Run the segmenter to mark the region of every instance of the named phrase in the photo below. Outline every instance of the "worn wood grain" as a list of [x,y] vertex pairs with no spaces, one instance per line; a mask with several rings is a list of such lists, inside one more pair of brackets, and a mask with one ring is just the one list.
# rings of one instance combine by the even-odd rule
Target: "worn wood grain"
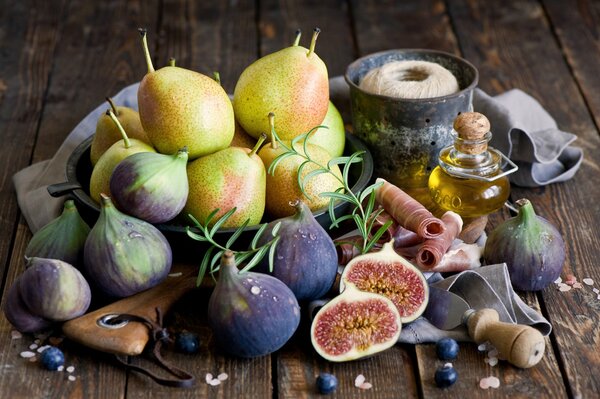
[[[600,205],[591,199],[600,197],[600,186],[588,182],[597,181],[599,158],[592,148],[598,148],[599,138],[584,102],[560,49],[553,37],[542,9],[538,2],[508,1],[501,5],[496,3],[476,4],[472,2],[451,1],[449,9],[465,56],[480,67],[480,87],[492,94],[515,87],[520,88],[537,98],[556,120],[560,128],[578,135],[577,145],[584,148],[586,159],[574,179],[564,183],[536,189],[513,188],[513,198],[526,197],[532,201],[538,215],[545,217],[560,230],[567,244],[567,260],[564,267],[563,277],[570,273],[581,279],[588,276],[598,280],[597,255],[600,234],[593,221],[600,215]],[[563,293],[550,286],[541,293],[542,306],[554,327],[553,336],[559,349],[557,356],[565,370],[568,383],[567,392],[576,397],[593,397],[598,390],[598,381],[592,376],[600,361],[589,348],[599,346],[595,327],[599,323],[598,302],[590,287]],[[550,369],[542,380],[561,378],[558,370]]]
[[600,68],[600,5],[597,1],[581,0],[567,4],[563,1],[555,0],[543,0],[542,3],[547,14],[553,31],[558,37],[562,52],[568,63],[595,121],[596,127],[600,126],[600,94],[596,88],[600,87],[600,77],[597,72]]

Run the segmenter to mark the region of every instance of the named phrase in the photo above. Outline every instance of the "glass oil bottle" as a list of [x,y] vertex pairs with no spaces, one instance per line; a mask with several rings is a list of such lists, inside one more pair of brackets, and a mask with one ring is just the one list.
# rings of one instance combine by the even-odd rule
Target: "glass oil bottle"
[[[492,147],[488,147],[488,143],[491,138],[490,123],[484,115],[476,112],[466,112],[459,115],[454,122],[454,144],[441,150],[439,156],[439,164],[430,175],[428,183],[429,191],[432,199],[440,209],[454,211],[464,218],[473,218],[489,214],[501,208],[509,197],[510,191],[510,185],[507,175],[516,171],[518,167],[500,152]],[[508,170],[503,172],[502,167],[504,160],[512,167]]]

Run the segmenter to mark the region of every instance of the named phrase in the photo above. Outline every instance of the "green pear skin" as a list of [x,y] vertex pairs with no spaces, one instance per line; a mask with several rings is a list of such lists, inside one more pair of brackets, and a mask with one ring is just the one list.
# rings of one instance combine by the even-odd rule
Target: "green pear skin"
[[189,193],[187,202],[182,212],[185,215],[192,214],[200,223],[204,224],[209,214],[218,208],[219,212],[212,220],[212,224],[234,207],[238,209],[223,225],[223,228],[239,227],[249,218],[249,225],[255,225],[260,223],[265,209],[266,183],[266,168],[254,150],[237,147],[229,147],[213,154],[202,157],[188,164]]
[[212,79],[197,72],[174,66],[167,66],[148,74],[143,78],[138,91],[138,103],[141,122],[152,144],[161,154],[174,154],[184,146],[188,147],[190,160],[213,153],[229,146],[234,134],[234,120],[233,107],[224,89]]
[[308,142],[310,144],[317,145],[325,150],[334,158],[342,156],[345,146],[345,127],[340,113],[330,100],[327,114],[324,120],[319,124],[328,128],[322,127],[311,133]]
[[301,46],[292,46],[258,59],[243,71],[235,87],[233,101],[236,119],[247,133],[256,138],[263,132],[269,132],[268,113],[273,112],[277,116],[279,137],[283,140],[289,140],[319,125],[324,119],[328,109],[329,97],[328,69],[317,54]]

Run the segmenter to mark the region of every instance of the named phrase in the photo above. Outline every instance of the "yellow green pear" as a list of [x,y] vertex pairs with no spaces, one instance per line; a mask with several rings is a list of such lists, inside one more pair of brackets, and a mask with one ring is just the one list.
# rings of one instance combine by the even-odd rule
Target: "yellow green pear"
[[225,228],[239,227],[249,219],[248,225],[255,225],[260,223],[265,209],[266,168],[256,152],[267,136],[261,136],[253,149],[237,147],[230,147],[200,158],[189,163],[187,169],[189,184],[189,192],[187,202],[182,212],[185,216],[190,214],[204,225],[208,217],[215,209],[220,209],[216,215],[211,221],[211,225],[226,213],[235,207],[237,211],[221,226]]
[[[121,133],[112,120],[105,112],[99,117],[94,135],[92,141],[90,149],[90,158],[92,166],[96,164],[101,155],[114,143],[122,139]],[[105,98],[130,139],[136,139],[151,144],[141,124],[139,113],[132,108],[121,106],[115,106],[111,98]]]
[[149,53],[145,30],[141,29],[143,46],[149,71],[141,81],[138,91],[138,103],[141,122],[152,144],[161,154],[174,154],[181,148],[188,146],[189,158],[193,159],[216,152],[229,146],[234,133],[234,116],[232,104],[223,88],[211,78],[191,70],[169,65],[155,71]]
[[[337,164],[331,167],[333,174],[329,173],[319,174],[304,181],[304,190],[307,195],[303,193],[298,183],[299,166],[307,160],[301,155],[293,155],[285,158],[278,163],[272,174],[267,174],[266,183],[266,211],[271,217],[279,218],[295,214],[295,208],[289,205],[300,198],[312,211],[325,207],[329,204],[329,198],[319,196],[323,192],[334,192],[343,187],[342,180],[342,175]],[[308,162],[301,172],[301,179],[305,178],[308,174],[321,166],[326,167],[331,157],[329,153],[319,146],[313,145],[308,142],[304,153],[304,145],[296,142],[293,148],[299,153],[307,155],[315,162]],[[268,171],[270,166],[277,157],[288,150],[271,136],[271,142],[263,147],[258,153]],[[274,117],[271,112],[268,119],[273,127]],[[283,142],[286,146],[290,147],[291,143]],[[271,130],[273,136],[274,127]]]
[[93,169],[90,179],[90,197],[99,204],[101,201],[101,194],[110,195],[110,178],[114,169],[118,163],[130,155],[140,152],[156,152],[153,147],[137,139],[130,139],[127,135],[116,116],[111,110],[107,110],[107,114],[116,126],[122,135],[122,139],[111,145],[108,150],[101,155]]
[[236,119],[247,133],[256,138],[263,132],[270,131],[266,115],[273,111],[278,117],[278,128],[281,140],[290,140],[318,125],[322,122],[328,110],[329,96],[328,72],[326,66],[314,51],[319,30],[315,29],[309,50],[298,45],[299,36],[294,45],[258,59],[242,72],[234,90],[233,103]]
[[314,132],[310,134],[308,143],[310,144],[317,145],[325,150],[330,154],[332,158],[339,157],[343,154],[345,146],[345,127],[340,113],[330,100],[327,114],[324,120],[319,124],[328,128],[321,127]]

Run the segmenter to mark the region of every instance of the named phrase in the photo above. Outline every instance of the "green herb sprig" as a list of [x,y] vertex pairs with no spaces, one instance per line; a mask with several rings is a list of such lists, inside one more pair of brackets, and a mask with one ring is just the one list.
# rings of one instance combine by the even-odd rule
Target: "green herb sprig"
[[[364,162],[364,151],[358,151],[348,156],[337,157],[333,158],[325,165],[313,159],[309,154],[307,145],[312,134],[319,128],[329,128],[325,126],[318,126],[305,133],[294,138],[288,146],[278,136],[272,124],[271,129],[272,136],[285,151],[274,159],[267,172],[273,176],[278,165],[287,158],[297,155],[305,160],[300,164],[297,174],[298,184],[303,195],[310,199],[309,195],[305,190],[306,182],[310,179],[322,174],[328,173],[333,176],[341,183],[342,187],[333,192],[321,192],[320,196],[330,198],[328,210],[332,223],[329,228],[337,227],[346,220],[353,220],[362,238],[362,244],[351,243],[359,249],[362,254],[369,252],[393,222],[389,220],[384,224],[372,235],[370,233],[378,216],[382,213],[384,209],[375,209],[375,191],[383,183],[374,183],[355,193],[351,189],[349,182],[350,168],[352,164]],[[337,201],[350,203],[353,207],[351,213],[340,217],[336,217],[334,209]],[[344,165],[341,177],[332,170],[334,165]],[[311,164],[316,165],[315,169],[302,176],[304,168]],[[303,140],[302,153],[296,149],[298,143]]]
[[[235,242],[240,236],[249,223],[249,218],[240,226],[239,226],[228,240],[225,245],[222,245],[215,240],[215,235],[223,225],[235,212],[236,208],[234,207],[222,216],[210,227],[209,226],[220,209],[215,209],[207,218],[204,224],[201,223],[191,215],[188,215],[195,225],[196,228],[186,227],[186,232],[188,236],[195,240],[202,242],[206,242],[210,245],[205,253],[200,266],[196,284],[200,285],[207,271],[213,275],[219,268],[219,262],[224,252],[231,249]],[[241,269],[241,273],[247,272],[259,263],[268,252],[269,268],[271,272],[273,269],[275,250],[280,238],[278,234],[280,227],[280,221],[273,228],[271,232],[271,239],[259,247],[258,242],[264,233],[267,227],[266,223],[261,225],[255,234],[248,250],[233,250],[236,262],[239,265],[249,259],[248,263]]]

